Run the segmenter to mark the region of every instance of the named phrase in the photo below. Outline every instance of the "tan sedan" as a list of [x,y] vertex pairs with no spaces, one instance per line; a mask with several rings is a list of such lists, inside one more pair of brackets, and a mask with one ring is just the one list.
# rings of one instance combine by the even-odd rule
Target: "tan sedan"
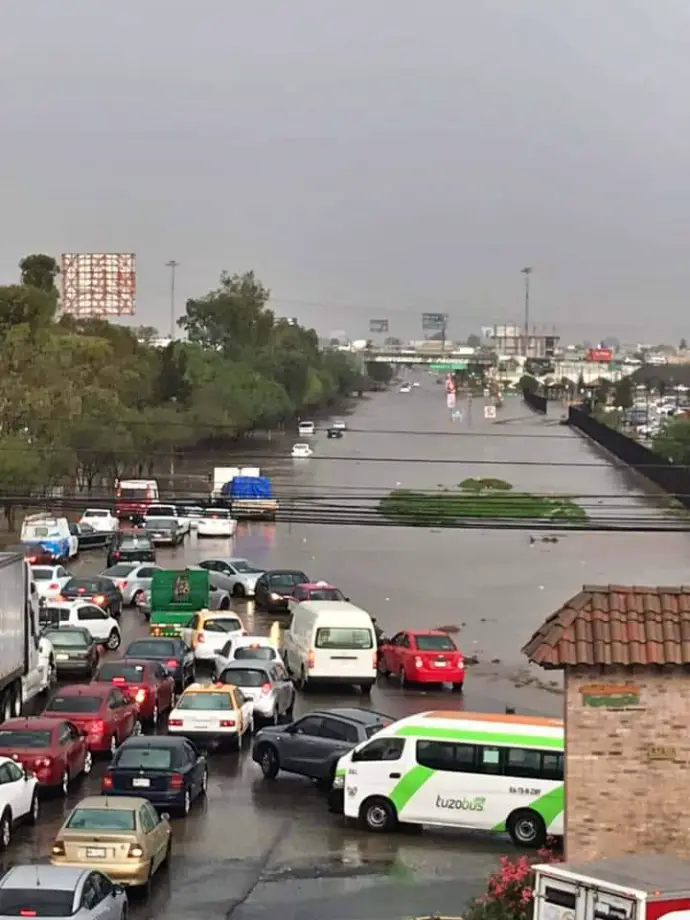
[[135,797],[90,796],[82,800],[72,811],[62,826],[51,849],[51,863],[57,866],[88,867],[100,870],[116,882],[130,886],[150,885],[154,874],[161,867],[167,868],[170,860],[172,832],[167,813],[160,816],[146,799]]

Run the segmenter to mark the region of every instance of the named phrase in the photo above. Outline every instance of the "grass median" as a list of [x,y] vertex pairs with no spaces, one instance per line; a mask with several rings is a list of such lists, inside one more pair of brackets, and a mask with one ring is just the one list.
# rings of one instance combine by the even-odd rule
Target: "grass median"
[[491,520],[560,521],[564,520],[583,521],[587,518],[585,511],[567,496],[547,496],[513,491],[511,485],[500,480],[466,480],[455,490],[448,489],[426,492],[401,489],[395,490],[380,500],[378,510],[382,516],[408,526],[448,526],[468,519]]

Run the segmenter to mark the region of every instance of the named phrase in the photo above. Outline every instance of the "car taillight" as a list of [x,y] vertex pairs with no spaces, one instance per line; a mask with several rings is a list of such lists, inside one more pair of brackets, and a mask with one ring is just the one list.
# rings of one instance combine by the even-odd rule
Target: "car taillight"
[[112,683],[115,684],[123,684],[127,683],[125,678],[120,676],[118,678],[117,676],[112,678]]
[[112,790],[113,786],[113,780],[111,776],[106,773],[102,778],[102,790],[107,791]]
[[199,632],[197,635],[197,643],[201,643],[205,642],[205,636],[203,632]]
[[34,767],[38,769],[43,768],[49,768],[52,763],[52,758],[48,757],[39,757],[34,760]]
[[313,668],[315,664],[315,655],[313,650],[309,650],[307,654],[307,668]]
[[178,667],[178,661],[175,659],[169,659],[166,663],[166,667],[174,669]]
[[169,718],[168,721],[168,725],[171,726],[180,727],[184,724],[182,719],[174,718]]
[[56,856],[65,856],[65,844],[61,841],[56,841],[51,848],[51,855]]
[[135,703],[143,703],[146,699],[148,692],[146,688],[141,688],[136,691],[135,697]]
[[267,682],[268,683],[264,683],[261,687],[261,693],[265,695],[269,694],[271,691],[272,687],[271,683]]
[[91,733],[95,734],[100,735],[104,734],[106,729],[104,721],[100,720],[96,720],[89,724],[88,728]]
[[419,656],[415,656],[414,659],[414,664],[415,668],[422,668],[424,663],[422,658]]
[[49,584],[49,590],[58,590],[60,587],[59,583],[53,583]]
[[184,779],[183,775],[178,773],[173,773],[170,778],[169,785],[171,789],[182,789],[184,785]]
[[375,650],[372,655],[372,664],[375,670],[377,668],[378,664],[378,651]]
[[116,552],[113,552],[112,556],[115,561],[119,560],[120,556],[121,556],[120,552],[114,551]]
[[142,847],[137,844],[132,844],[129,848],[128,854],[128,858],[140,858],[144,855],[144,851]]
[[123,590],[127,587],[128,582],[125,580],[119,584],[120,589]]
[[92,598],[94,604],[98,606],[102,606],[105,602],[106,600],[105,596],[99,595],[97,595]]
[[235,724],[235,720],[220,720],[220,727],[223,728],[230,728],[235,727],[236,723]]
[[[36,556],[32,556],[28,557],[29,564],[34,564],[38,561]],[[31,914],[26,914],[31,916],[35,916],[35,912]]]
[[30,917],[32,918],[37,916],[36,910],[26,909],[20,909],[19,914],[22,917]]

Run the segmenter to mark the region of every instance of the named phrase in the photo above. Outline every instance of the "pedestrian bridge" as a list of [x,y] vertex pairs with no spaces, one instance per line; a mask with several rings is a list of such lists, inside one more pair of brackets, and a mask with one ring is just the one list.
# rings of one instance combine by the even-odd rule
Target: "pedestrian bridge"
[[364,362],[383,363],[398,365],[421,365],[444,370],[464,370],[470,367],[482,367],[493,366],[496,361],[495,355],[475,354],[468,354],[466,349],[457,351],[439,348],[433,350],[429,349],[391,348],[382,347],[365,349],[360,353]]

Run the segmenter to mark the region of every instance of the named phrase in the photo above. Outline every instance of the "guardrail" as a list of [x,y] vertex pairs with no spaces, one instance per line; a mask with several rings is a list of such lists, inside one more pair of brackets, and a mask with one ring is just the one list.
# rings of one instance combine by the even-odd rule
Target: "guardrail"
[[534,411],[540,414],[546,414],[548,402],[546,398],[526,389],[522,389],[522,396],[525,403]]

